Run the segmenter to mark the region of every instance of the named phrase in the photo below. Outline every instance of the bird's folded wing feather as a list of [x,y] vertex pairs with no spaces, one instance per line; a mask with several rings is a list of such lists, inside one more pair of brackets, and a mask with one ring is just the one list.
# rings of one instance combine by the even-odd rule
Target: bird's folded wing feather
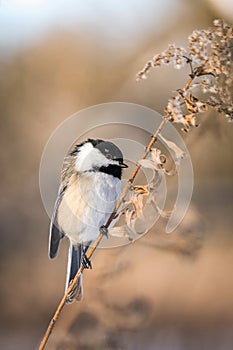
[[73,157],[69,154],[64,160],[61,179],[61,185],[59,189],[57,198],[55,203],[54,210],[52,215],[50,227],[49,242],[49,256],[51,259],[55,258],[57,254],[60,241],[64,236],[65,235],[63,231],[59,227],[57,220],[57,212],[65,191],[70,180],[74,172],[74,157]]
[[63,188],[59,191],[58,196],[55,203],[54,210],[52,216],[50,225],[49,242],[49,256],[51,259],[55,258],[57,254],[60,241],[61,238],[63,238],[64,234],[60,228],[59,227],[57,220],[57,215],[58,209],[64,193],[66,187],[64,188]]

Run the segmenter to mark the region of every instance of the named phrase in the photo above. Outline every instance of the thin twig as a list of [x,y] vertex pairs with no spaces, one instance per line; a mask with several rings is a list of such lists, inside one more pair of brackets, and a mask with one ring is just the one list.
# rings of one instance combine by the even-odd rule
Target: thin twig
[[[59,317],[65,305],[67,298],[72,291],[74,287],[78,281],[84,269],[85,268],[81,265],[77,273],[74,278],[70,283],[69,286],[60,302],[49,324],[43,338],[41,342],[38,350],[44,350],[48,340]],[[131,184],[133,183],[138,172],[141,166],[138,162],[125,188],[106,224],[105,227],[108,228],[111,223],[114,219],[117,211],[121,205],[130,188]],[[165,124],[167,121],[166,116],[165,116],[148,144],[144,153],[140,159],[145,159],[151,150]],[[101,231],[93,244],[88,250],[86,256],[90,260],[97,247],[104,236],[104,235]]]
[[[69,296],[84,270],[83,264],[81,265],[73,280],[70,282],[69,286],[59,304],[48,326],[43,338],[41,342],[38,350],[44,350],[48,340],[59,317],[62,311],[68,297]],[[117,212],[121,205],[137,175],[140,169],[141,165],[137,163],[123,191],[121,196],[118,201],[114,209],[105,225],[106,228],[108,228],[113,220],[115,219]],[[157,140],[158,136],[169,119],[170,115],[165,115],[162,120],[159,126],[152,137],[146,148],[144,153],[140,159],[145,159],[151,150],[153,146]],[[104,236],[104,233],[100,232],[98,236],[94,242],[89,248],[86,254],[87,259],[91,260],[91,258],[98,246]],[[183,91],[188,90],[195,77],[191,75],[183,89]]]
[[[190,66],[191,73],[187,82],[183,89],[178,90],[178,94],[184,99],[184,92],[189,90],[194,79],[199,76],[207,75],[211,75],[215,78],[224,73],[226,77],[230,76],[231,66],[225,64],[228,60],[221,60],[222,55],[227,55],[223,49],[223,45],[229,48],[229,43],[232,37],[232,27],[219,20],[214,20],[214,28],[210,32],[202,31],[202,37],[196,30],[189,38],[189,44],[192,50],[190,52],[191,58],[184,56]],[[174,111],[176,106],[172,109],[165,108],[167,114],[164,117],[158,128],[152,137],[141,159],[145,159],[151,150],[157,138],[167,121],[176,122],[181,122],[186,126],[183,130],[188,131],[190,127],[195,125],[194,116],[201,111],[196,103],[195,110],[188,114],[183,116],[182,120],[174,118]],[[50,322],[38,350],[44,350],[48,340],[60,315],[68,297],[84,270],[82,264],[77,273],[71,282],[56,310]],[[174,49],[179,55],[182,50],[173,46],[161,54],[156,56],[152,60],[147,62],[145,66],[137,75],[137,80],[144,79],[152,67],[157,67],[164,63],[169,63],[174,61]],[[136,177],[140,168],[139,162],[135,168],[125,187],[121,196],[116,205],[105,226],[108,228],[111,223],[115,218],[116,214]],[[217,102],[205,102],[217,109],[217,110],[226,114],[230,121],[233,121],[232,106],[225,106],[225,97],[222,91]],[[88,250],[86,255],[89,261],[104,236],[101,231],[94,243]],[[209,47],[209,35],[211,32],[213,44],[210,48],[211,52],[209,55],[209,65],[206,67],[208,60],[203,58],[204,50]],[[192,59],[197,59],[203,63],[199,66],[194,68]],[[226,88],[230,89],[231,80],[230,79]],[[187,99],[183,102],[189,102],[193,104],[193,101],[189,101]],[[219,45],[219,37],[223,38]],[[183,105],[182,98],[179,104]],[[219,36],[219,30],[223,34]],[[177,67],[177,60],[175,64]]]
[[[59,304],[48,326],[43,338],[41,342],[38,350],[44,350],[48,340],[59,317],[62,311],[68,297],[69,296],[84,270],[84,267],[81,265],[77,273],[74,278],[70,283],[69,286]],[[137,175],[140,169],[141,165],[137,163],[123,191],[121,196],[118,201],[105,226],[107,229],[115,217],[117,212],[121,205]],[[157,138],[167,121],[169,116],[165,115],[159,126],[148,144],[144,153],[140,159],[145,159],[151,150],[154,144],[157,140]],[[92,246],[90,246],[86,254],[88,260],[90,260],[96,249],[104,236],[104,235],[101,231]],[[189,88],[194,78],[193,76],[190,76],[184,88],[184,91]]]

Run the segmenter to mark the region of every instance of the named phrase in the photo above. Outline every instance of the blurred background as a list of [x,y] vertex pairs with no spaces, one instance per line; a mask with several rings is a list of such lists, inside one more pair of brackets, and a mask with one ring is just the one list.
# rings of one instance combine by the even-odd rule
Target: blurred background
[[[135,75],[152,55],[165,49],[169,43],[175,42],[179,45],[186,45],[187,37],[193,30],[210,26],[214,18],[222,18],[231,23],[233,18],[233,3],[229,0],[125,0],[46,1],[40,0],[0,0],[0,109],[1,123],[0,134],[1,192],[0,203],[1,249],[0,262],[1,269],[0,282],[0,339],[1,349],[36,349],[48,323],[63,293],[66,267],[67,243],[63,243],[59,256],[54,262],[48,260],[47,251],[49,220],[41,201],[38,181],[39,165],[44,146],[54,129],[68,117],[83,108],[99,103],[118,101],[142,104],[161,113],[173,91],[182,86],[186,78],[183,73],[166,67],[152,72],[147,81],[135,84]],[[84,280],[85,296],[82,303],[77,303],[65,308],[48,344],[47,349],[144,349],[177,350],[201,349],[222,350],[232,349],[233,339],[233,281],[232,277],[233,255],[233,202],[233,163],[232,159],[233,143],[233,126],[227,123],[224,117],[209,114],[202,117],[201,127],[184,136],[193,161],[195,181],[193,197],[189,211],[179,228],[171,235],[163,234],[165,223],[161,220],[145,237],[126,247],[98,251],[93,260],[94,269],[85,273]]]

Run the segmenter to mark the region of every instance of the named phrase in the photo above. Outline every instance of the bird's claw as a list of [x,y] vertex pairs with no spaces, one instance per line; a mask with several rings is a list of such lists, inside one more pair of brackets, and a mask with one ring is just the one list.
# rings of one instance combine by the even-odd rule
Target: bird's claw
[[108,228],[106,226],[102,225],[99,230],[100,230],[101,235],[102,234],[107,238],[109,238],[108,232]]
[[84,269],[90,269],[88,268],[92,269],[92,265],[91,260],[87,258],[86,254],[84,254],[82,258],[82,265]]

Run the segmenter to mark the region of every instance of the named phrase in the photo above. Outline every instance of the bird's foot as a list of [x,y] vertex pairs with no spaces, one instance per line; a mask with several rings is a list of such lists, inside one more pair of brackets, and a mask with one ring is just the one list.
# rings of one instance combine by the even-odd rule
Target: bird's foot
[[84,254],[82,258],[82,265],[84,269],[90,269],[88,268],[92,269],[92,265],[91,260],[87,258],[86,254]]
[[102,234],[107,238],[109,238],[108,232],[108,228],[104,225],[102,225],[99,230],[101,234]]

